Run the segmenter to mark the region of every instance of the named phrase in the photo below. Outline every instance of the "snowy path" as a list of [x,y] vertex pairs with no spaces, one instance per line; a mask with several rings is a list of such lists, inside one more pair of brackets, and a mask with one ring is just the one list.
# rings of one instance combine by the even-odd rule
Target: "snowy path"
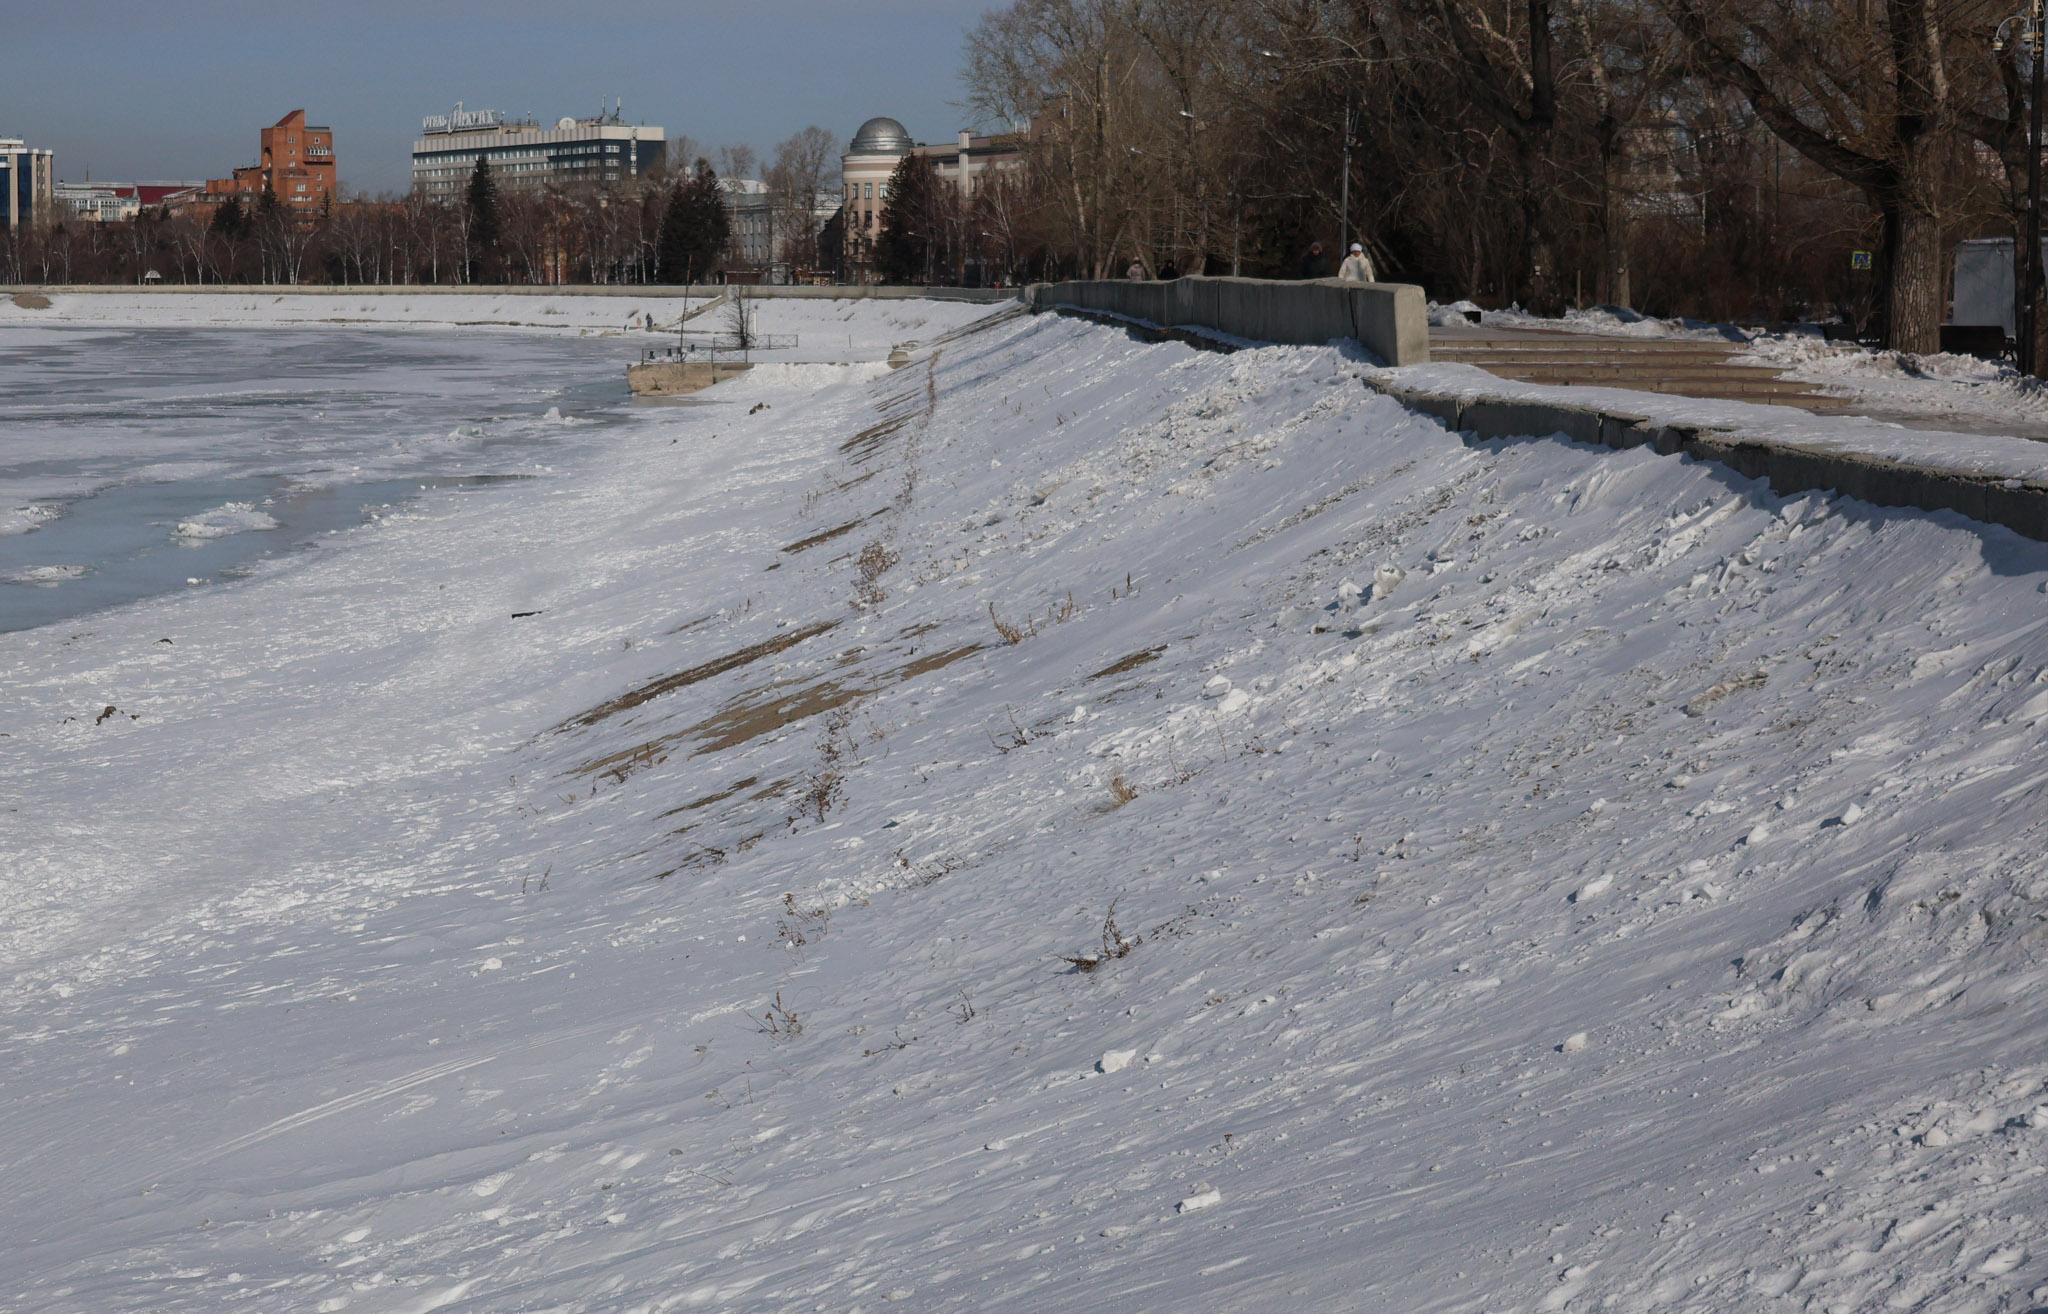
[[[721,404],[626,425],[604,459],[486,499],[432,499],[287,572],[0,642],[0,1165],[0,1306],[27,1310],[1305,1309],[2028,1311],[2048,1296],[2048,1085],[2041,948],[2048,929],[2048,548],[1962,521],[1768,493],[1714,466],[1544,442],[1471,447],[1360,386],[1361,367],[1321,348],[1206,354],[1046,315],[951,339],[909,370],[765,370],[717,390]],[[1129,951],[1078,972],[1111,903]]]

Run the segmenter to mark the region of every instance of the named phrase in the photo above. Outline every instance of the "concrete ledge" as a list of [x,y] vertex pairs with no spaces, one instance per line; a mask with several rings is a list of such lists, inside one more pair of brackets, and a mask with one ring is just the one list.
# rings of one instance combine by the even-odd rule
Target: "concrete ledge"
[[750,364],[738,362],[686,361],[654,361],[628,365],[627,375],[629,389],[634,395],[667,396],[690,394],[746,373],[751,368]]
[[1465,399],[1368,380],[1369,386],[1457,432],[1467,432],[1482,440],[1560,437],[1619,450],[1647,445],[1662,456],[1682,455],[1719,464],[1744,476],[1760,479],[1781,496],[1822,489],[1882,506],[1953,512],[2048,543],[2048,485],[1942,471],[1874,456],[1810,448],[1737,431],[1663,422],[1592,407],[1525,399]]
[[717,297],[735,290],[766,299],[921,299],[995,303],[1019,298],[1020,290],[870,285],[670,285],[648,284],[594,285],[423,285],[411,284],[307,285],[209,285],[160,283],[147,285],[0,285],[0,294],[23,292],[42,294],[250,295],[269,296],[548,296],[615,297],[644,299]]
[[1335,339],[1355,339],[1390,366],[1428,362],[1427,303],[1421,288],[1402,284],[1360,284],[1331,279],[1292,282],[1226,277],[1188,277],[1167,282],[1091,280],[1032,286],[1025,297],[1034,310],[1068,307],[1111,313],[1165,327],[1198,327],[1258,341],[1294,345],[1319,345]]

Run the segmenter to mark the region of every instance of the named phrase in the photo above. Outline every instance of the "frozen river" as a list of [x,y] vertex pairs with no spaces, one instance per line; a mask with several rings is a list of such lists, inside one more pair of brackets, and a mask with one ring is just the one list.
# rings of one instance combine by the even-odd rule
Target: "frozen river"
[[627,411],[622,362],[631,353],[615,341],[483,332],[424,333],[345,329],[97,328],[0,326],[0,520],[0,633],[50,624],[149,596],[242,575],[428,489],[479,490],[503,480],[545,473],[551,462],[595,438]]

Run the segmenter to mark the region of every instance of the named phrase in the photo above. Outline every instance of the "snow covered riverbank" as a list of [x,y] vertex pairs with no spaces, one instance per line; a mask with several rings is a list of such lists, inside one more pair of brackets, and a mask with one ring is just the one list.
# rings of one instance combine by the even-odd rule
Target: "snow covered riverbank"
[[2048,1063],[2042,1056],[2048,887],[2048,548],[1962,521],[1768,493],[1714,466],[1541,442],[1472,447],[1360,386],[1357,366],[1327,348],[1208,354],[1046,315],[944,340],[910,369],[766,370],[616,430],[604,453],[483,498],[428,499],[291,571],[0,639],[0,1163],[0,1304],[25,1310],[1207,1309],[2025,1310],[2048,1299]]

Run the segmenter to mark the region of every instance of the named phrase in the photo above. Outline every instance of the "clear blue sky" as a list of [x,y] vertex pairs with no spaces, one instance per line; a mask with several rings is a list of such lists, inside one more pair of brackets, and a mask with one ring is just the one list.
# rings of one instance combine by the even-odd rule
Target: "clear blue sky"
[[621,96],[628,121],[655,123],[708,147],[744,141],[766,155],[777,141],[814,122],[844,141],[870,115],[896,116],[918,140],[941,140],[968,124],[959,80],[965,35],[994,0],[645,0],[446,2],[442,0],[320,0],[258,4],[240,0],[64,0],[6,5],[4,69],[0,69],[0,133],[56,150],[57,175],[66,180],[203,179],[255,161],[258,130],[297,106],[334,130],[342,185],[370,192],[404,190],[418,119],[455,103],[551,119],[592,114]]

